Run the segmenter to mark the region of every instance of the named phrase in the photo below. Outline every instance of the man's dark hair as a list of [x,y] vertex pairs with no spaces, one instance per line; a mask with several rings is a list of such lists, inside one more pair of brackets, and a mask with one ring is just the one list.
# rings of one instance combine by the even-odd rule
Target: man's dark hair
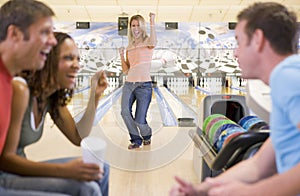
[[24,34],[25,40],[29,39],[29,37],[28,28],[38,20],[38,19],[51,16],[55,16],[53,10],[43,3],[38,1],[32,0],[11,0],[2,5],[0,9],[0,42],[1,42],[6,39],[7,34],[7,30],[10,25],[14,25],[20,29]]
[[240,12],[237,18],[239,22],[243,20],[247,21],[245,31],[250,41],[253,33],[256,29],[260,29],[263,31],[264,35],[269,41],[272,47],[276,52],[280,54],[284,54],[297,53],[297,50],[299,38],[298,29],[297,18],[295,13],[290,11],[284,6],[280,4],[271,2],[265,3],[255,3],[249,7]]

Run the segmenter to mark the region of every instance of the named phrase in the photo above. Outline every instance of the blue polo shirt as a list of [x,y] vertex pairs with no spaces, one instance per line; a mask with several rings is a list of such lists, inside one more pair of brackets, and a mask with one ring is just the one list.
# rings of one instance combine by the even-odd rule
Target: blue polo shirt
[[300,122],[300,55],[292,55],[287,58],[280,63],[276,67],[272,72],[270,78],[270,82],[272,102],[272,110],[270,118],[271,133],[270,137],[275,150],[276,158],[277,169],[279,173],[285,172],[293,167],[299,163],[300,163],[300,130],[296,127]]

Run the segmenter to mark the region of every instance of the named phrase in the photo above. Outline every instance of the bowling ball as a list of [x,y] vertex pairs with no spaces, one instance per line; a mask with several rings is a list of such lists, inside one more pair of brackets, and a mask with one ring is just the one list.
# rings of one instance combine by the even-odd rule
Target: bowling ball
[[248,131],[257,131],[265,129],[268,129],[269,127],[267,123],[263,121],[258,121],[260,122],[257,122],[251,125],[248,129]]
[[256,118],[252,118],[248,120],[244,123],[243,128],[247,130],[248,131],[249,131],[251,127],[260,122],[263,122],[263,120],[257,117]]
[[228,137],[232,134],[237,133],[243,133],[247,131],[241,127],[237,126],[232,126],[234,127],[231,127],[222,131],[218,139],[217,145],[215,146],[217,146],[217,150],[220,151],[222,149],[224,141],[225,141],[227,137]]
[[247,116],[245,116],[239,120],[238,124],[242,127],[244,127],[244,124],[249,120],[253,118],[257,118],[257,116],[249,115]]
[[202,130],[204,135],[206,132],[205,133],[206,129],[206,128],[209,122],[215,118],[220,117],[224,117],[224,115],[220,114],[214,114],[210,115],[204,120]]
[[219,137],[222,132],[223,131],[231,127],[240,127],[237,123],[233,122],[235,123],[231,123],[225,124],[223,125],[218,128],[214,135],[213,141],[213,145],[216,149],[217,148],[217,144]]
[[230,124],[235,124],[235,122],[231,120],[227,119],[222,119],[214,123],[208,131],[210,132],[207,133],[210,144],[213,145],[213,142],[214,136],[219,127],[223,126],[221,125]]
[[234,138],[243,133],[245,132],[236,132],[234,133],[233,133],[226,138],[225,139],[223,143],[223,146],[221,147],[224,147]]
[[208,133],[211,127],[217,122],[221,120],[230,120],[228,118],[224,116],[220,116],[220,117],[213,118],[210,122],[209,121],[206,127],[206,128],[205,132],[207,136],[208,134]]

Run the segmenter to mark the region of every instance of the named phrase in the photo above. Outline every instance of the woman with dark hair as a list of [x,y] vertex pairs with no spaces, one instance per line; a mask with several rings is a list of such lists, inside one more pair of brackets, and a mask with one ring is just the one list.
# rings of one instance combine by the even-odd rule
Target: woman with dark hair
[[[153,13],[150,13],[150,36],[147,35],[146,27],[146,23],[144,19],[141,15],[136,15],[132,16],[129,23],[128,40],[129,43],[126,49],[126,60],[124,56],[125,48],[119,48],[123,73],[127,74],[127,79],[123,86],[121,106],[121,114],[124,121],[129,132],[131,142],[128,147],[128,149],[140,148],[141,144],[148,145],[151,143],[152,131],[148,124],[146,119],[147,113],[152,97],[152,84],[150,74],[150,72],[153,50],[156,45],[157,40],[156,39],[155,24],[154,20],[155,16]],[[135,101],[136,103],[136,108],[135,115],[133,118],[132,107]]]
[[13,81],[13,93],[11,122],[0,166],[2,171],[7,172],[0,176],[0,180],[5,180],[9,186],[5,188],[20,189],[26,189],[50,192],[64,193],[71,195],[92,195],[96,196],[101,195],[108,195],[108,184],[109,168],[106,164],[103,170],[95,164],[91,164],[83,163],[82,158],[74,159],[65,159],[58,162],[34,162],[27,159],[24,150],[25,147],[37,141],[41,138],[46,114],[48,112],[56,125],[59,129],[73,145],[80,146],[81,139],[88,136],[92,128],[95,113],[100,96],[107,87],[107,83],[105,73],[101,71],[97,73],[92,77],[89,101],[85,113],[80,121],[76,124],[66,105],[72,97],[76,74],[80,68],[79,63],[80,58],[78,49],[74,41],[68,34],[55,32],[55,37],[57,41],[57,45],[51,50],[46,61],[43,69],[33,72],[27,72],[27,75],[21,74],[24,77],[19,77]]

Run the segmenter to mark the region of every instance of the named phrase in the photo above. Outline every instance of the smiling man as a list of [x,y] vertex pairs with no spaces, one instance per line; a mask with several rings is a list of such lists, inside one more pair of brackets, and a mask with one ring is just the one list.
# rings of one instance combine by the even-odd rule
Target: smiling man
[[271,130],[270,137],[252,158],[239,163],[215,178],[208,178],[202,183],[196,186],[176,176],[175,178],[178,184],[171,189],[170,195],[187,195],[240,196],[253,195],[257,196],[262,195],[300,195],[300,142],[300,90],[299,86],[300,80],[300,58],[297,54],[297,49],[299,37],[298,27],[296,15],[281,4],[269,2],[267,3],[256,3],[243,10],[238,16],[238,23],[235,30],[236,40],[238,45],[235,51],[235,55],[238,59],[239,65],[242,71],[242,77],[248,79],[260,79],[265,83],[270,85],[271,90],[272,108],[272,112],[270,118],[270,126]]
[[[0,145],[0,154],[2,153],[4,146],[10,121],[11,113],[12,89],[12,79],[15,74],[23,70],[28,70],[41,69],[44,65],[47,55],[54,45],[56,45],[56,40],[53,34],[53,24],[52,17],[54,16],[54,12],[47,6],[41,2],[30,0],[13,0],[5,3],[0,10],[0,93]],[[34,192],[6,190],[2,187],[5,182],[1,181],[0,186],[0,195],[47,195],[39,192]]]

